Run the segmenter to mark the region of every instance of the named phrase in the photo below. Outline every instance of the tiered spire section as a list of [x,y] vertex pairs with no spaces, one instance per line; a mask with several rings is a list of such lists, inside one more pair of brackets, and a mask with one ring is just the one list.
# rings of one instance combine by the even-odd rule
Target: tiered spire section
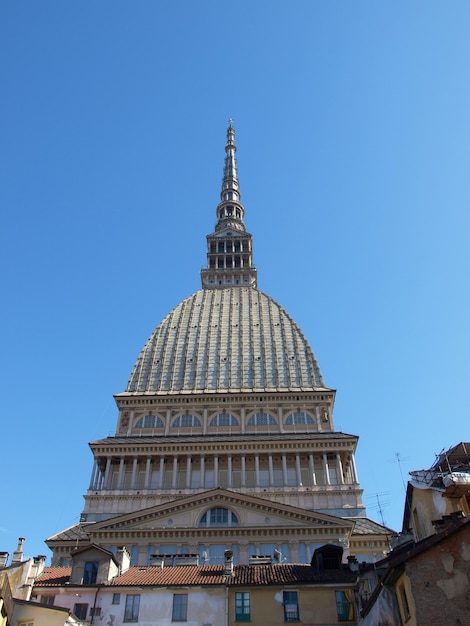
[[257,271],[253,264],[252,253],[252,235],[247,232],[243,221],[244,215],[244,208],[240,201],[240,196],[236,160],[235,130],[230,119],[227,136],[225,163],[221,194],[221,201],[216,209],[217,221],[214,233],[207,235],[207,267],[201,270],[202,288],[207,289],[214,289],[231,287],[235,286],[256,287],[257,277]]

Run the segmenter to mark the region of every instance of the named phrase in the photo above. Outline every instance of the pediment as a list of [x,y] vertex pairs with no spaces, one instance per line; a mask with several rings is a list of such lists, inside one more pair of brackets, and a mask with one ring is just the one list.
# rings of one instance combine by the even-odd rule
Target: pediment
[[227,509],[235,514],[238,520],[238,527],[255,528],[267,525],[271,528],[289,527],[288,528],[322,527],[329,531],[348,532],[355,526],[353,521],[322,513],[307,511],[303,509],[247,494],[242,494],[221,488],[217,488],[205,492],[177,499],[157,506],[151,507],[95,523],[89,530],[90,534],[117,531],[160,530],[199,528],[202,516],[210,509],[219,507]]

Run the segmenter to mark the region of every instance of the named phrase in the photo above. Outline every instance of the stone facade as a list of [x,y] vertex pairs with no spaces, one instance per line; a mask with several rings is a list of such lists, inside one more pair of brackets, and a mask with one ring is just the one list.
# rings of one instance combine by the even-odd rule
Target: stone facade
[[235,134],[231,123],[227,132],[225,167],[215,229],[207,238],[207,267],[201,272],[202,289],[176,306],[157,327],[139,354],[125,391],[115,395],[118,412],[115,436],[91,442],[94,463],[80,523],[49,538],[46,542],[53,552],[53,565],[70,564],[72,551],[93,544],[115,553],[124,544],[130,552],[132,565],[149,565],[154,553],[198,554],[201,563],[221,564],[226,550],[232,550],[236,563],[247,564],[251,558],[281,554],[283,562],[309,563],[315,549],[326,543],[335,543],[362,560],[380,559],[389,548],[391,531],[367,519],[355,463],[357,436],[335,431],[333,414],[335,391],[325,385],[317,360],[300,328],[280,305],[257,288],[257,272],[253,260],[252,236],[246,232],[235,158]]

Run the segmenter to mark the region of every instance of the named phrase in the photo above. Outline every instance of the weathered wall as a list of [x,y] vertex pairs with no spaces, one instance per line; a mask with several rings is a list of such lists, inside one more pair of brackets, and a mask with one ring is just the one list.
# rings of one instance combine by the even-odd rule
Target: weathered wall
[[411,560],[406,565],[406,572],[409,578],[416,611],[416,621],[418,626],[470,626],[470,529],[468,525]]

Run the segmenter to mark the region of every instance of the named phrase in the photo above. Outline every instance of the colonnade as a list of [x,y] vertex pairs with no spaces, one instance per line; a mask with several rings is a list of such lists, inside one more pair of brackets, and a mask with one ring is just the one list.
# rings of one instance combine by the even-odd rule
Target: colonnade
[[239,453],[217,454],[186,454],[135,456],[122,455],[95,458],[89,490],[119,490],[152,489],[156,490],[175,489],[200,489],[217,487],[240,488],[312,487],[319,485],[338,485],[358,483],[353,453],[324,453],[320,454],[308,453],[263,453],[250,454]]

